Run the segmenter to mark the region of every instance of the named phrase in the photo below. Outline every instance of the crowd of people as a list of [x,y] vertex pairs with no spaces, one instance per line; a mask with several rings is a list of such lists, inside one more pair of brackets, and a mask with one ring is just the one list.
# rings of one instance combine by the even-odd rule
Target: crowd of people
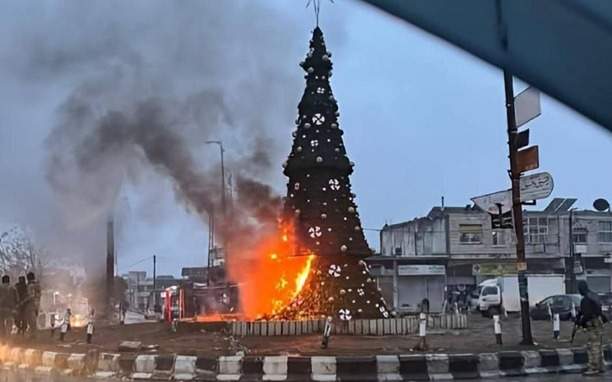
[[37,319],[40,307],[41,293],[41,288],[35,277],[34,272],[30,272],[25,276],[20,276],[16,284],[11,286],[10,276],[6,275],[2,276],[0,288],[0,334],[1,338],[6,338],[13,333],[14,326],[18,334],[33,337],[37,329]]

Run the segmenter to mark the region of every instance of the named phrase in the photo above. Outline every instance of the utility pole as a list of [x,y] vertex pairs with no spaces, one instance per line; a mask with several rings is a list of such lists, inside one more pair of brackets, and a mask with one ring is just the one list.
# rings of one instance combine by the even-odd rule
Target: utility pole
[[518,164],[518,130],[516,124],[514,101],[513,78],[511,74],[506,70],[504,70],[505,97],[506,101],[508,141],[509,149],[510,169],[509,173],[512,187],[512,206],[514,222],[514,226],[517,240],[516,244],[517,264],[519,291],[521,311],[522,333],[522,345],[534,345],[531,328],[529,312],[528,281],[526,273],[527,267],[525,255],[525,247],[523,226],[522,207],[520,192],[520,184],[521,170]]
[[158,304],[157,300],[158,294],[156,290],[156,255],[153,255],[153,282],[154,306],[154,310],[156,309]]
[[[209,144],[215,144],[219,146],[220,154],[221,183],[221,201],[222,227],[226,226],[227,220],[227,212],[226,189],[225,175],[224,158],[224,153],[223,142],[220,140],[209,140],[204,143]],[[222,243],[223,253],[224,257],[227,257],[228,251],[228,244],[226,238],[222,236]],[[211,264],[210,257],[210,250],[209,253],[209,266],[208,272],[210,273]],[[219,249],[213,247],[215,252]],[[225,236],[224,232],[221,233]],[[210,238],[209,241],[210,244]]]
[[225,179],[224,156],[224,150],[222,141],[218,140],[209,140],[204,143],[211,144],[216,144],[219,146],[220,154],[221,179],[221,202],[222,212],[225,217],[226,211],[226,186]]
[[570,281],[569,284],[568,293],[576,293],[576,282],[575,263],[576,265],[575,254],[574,242],[573,233],[573,216],[574,208],[569,210],[569,259],[570,263],[569,270]]
[[106,293],[106,299],[107,313],[109,317],[112,317],[113,311],[113,302],[114,280],[115,268],[114,270],[115,260],[115,254],[114,231],[114,222],[112,218],[110,218],[107,223],[107,229],[106,236],[107,242],[106,271],[106,281],[105,285]]

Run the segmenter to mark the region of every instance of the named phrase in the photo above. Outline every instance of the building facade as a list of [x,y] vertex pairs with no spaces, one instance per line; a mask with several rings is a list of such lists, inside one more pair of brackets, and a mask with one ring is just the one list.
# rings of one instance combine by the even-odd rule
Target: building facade
[[[131,271],[124,277],[127,281],[128,287],[126,291],[126,298],[132,310],[143,312],[147,309],[152,307],[152,298],[154,290],[153,277],[147,277],[147,271]],[[160,275],[156,277],[155,290],[160,293],[167,288],[171,286],[177,285],[182,281],[170,275]]]
[[[516,274],[515,236],[512,229],[493,229],[490,215],[477,207],[469,205],[464,207],[433,207],[425,217],[401,223],[383,226],[380,235],[380,255],[369,259],[383,292],[398,310],[416,310],[415,303],[421,296],[439,298],[441,288],[449,292],[470,290],[483,280],[506,274]],[[534,274],[565,274],[569,285],[572,259],[577,259],[574,269],[577,279],[586,279],[593,291],[609,293],[612,288],[612,213],[569,209],[572,202],[566,203],[567,199],[555,199],[542,211],[524,211],[525,244],[528,272]],[[434,307],[443,303],[428,301]]]

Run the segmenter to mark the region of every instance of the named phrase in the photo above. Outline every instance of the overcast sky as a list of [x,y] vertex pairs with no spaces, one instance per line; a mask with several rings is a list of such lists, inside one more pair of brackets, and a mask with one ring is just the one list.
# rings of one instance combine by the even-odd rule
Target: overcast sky
[[[0,20],[0,230],[18,224],[31,230],[39,245],[48,247],[54,256],[64,255],[87,262],[104,259],[103,232],[99,224],[112,194],[116,209],[119,271],[151,270],[150,261],[132,265],[154,253],[159,256],[159,274],[180,274],[181,267],[202,265],[206,262],[207,230],[201,219],[176,198],[171,180],[143,164],[122,169],[121,185],[109,184],[108,191],[92,197],[102,186],[80,188],[72,182],[80,203],[69,202],[49,181],[50,138],[57,134],[63,104],[87,83],[109,83],[96,107],[106,110],[137,99],[142,94],[183,99],[210,89],[223,94],[231,122],[210,121],[212,128],[181,127],[202,170],[213,171],[218,153],[215,147],[202,144],[203,140],[222,138],[226,145],[229,171],[239,172],[240,160],[256,140],[264,139],[271,166],[255,175],[282,193],[286,182],[280,168],[290,150],[293,122],[304,86],[303,73],[298,64],[306,54],[314,20],[312,9],[304,9],[305,1],[267,0],[258,2],[231,0],[221,2],[107,1],[24,2],[16,0],[4,2]],[[378,229],[385,223],[397,222],[424,215],[445,196],[447,205],[467,205],[472,197],[509,187],[502,74],[499,70],[431,35],[355,0],[336,0],[334,5],[324,1],[320,21],[334,64],[333,88],[340,107],[340,121],[349,157],[356,163],[352,181],[364,227]],[[585,118],[546,96],[542,99],[542,116],[530,123],[532,143],[540,145],[541,170],[549,171],[555,179],[554,197],[578,197],[577,207],[589,208],[596,197],[612,198],[612,178],[609,173],[612,136]],[[378,248],[378,232],[367,230],[370,246]],[[516,92],[526,86],[517,81]],[[68,243],[81,240],[79,247]]]

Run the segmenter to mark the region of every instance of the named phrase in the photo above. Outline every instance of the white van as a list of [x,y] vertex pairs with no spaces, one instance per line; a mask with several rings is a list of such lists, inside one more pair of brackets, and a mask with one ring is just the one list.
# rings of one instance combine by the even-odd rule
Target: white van
[[[520,301],[518,283],[518,276],[512,275],[486,280],[479,284],[480,289],[480,293],[478,301],[479,310],[484,315],[491,316],[496,313],[499,314],[504,310],[507,312],[516,312],[520,311]],[[565,294],[564,275],[556,275],[543,274],[541,275],[528,275],[528,287],[529,301],[531,306],[545,298],[552,295]]]

